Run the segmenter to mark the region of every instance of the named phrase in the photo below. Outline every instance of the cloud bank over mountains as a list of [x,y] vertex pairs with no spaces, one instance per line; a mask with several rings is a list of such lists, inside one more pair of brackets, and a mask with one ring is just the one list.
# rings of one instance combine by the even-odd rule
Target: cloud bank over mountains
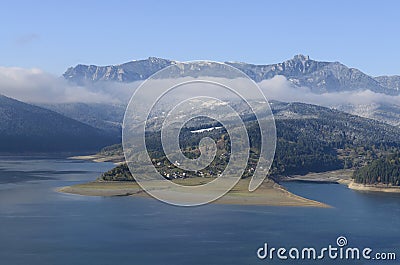
[[[128,101],[135,89],[140,85],[141,81],[126,83],[107,81],[109,82],[100,82],[84,85],[77,85],[67,81],[62,77],[58,77],[38,69],[28,69],[13,67],[0,67],[0,94],[26,102],[37,103],[73,103],[71,102],[124,104]],[[285,76],[277,75],[271,79],[263,80],[258,83],[268,100],[277,100],[287,102],[301,102],[332,107],[349,104],[356,105],[381,104],[389,104],[400,105],[400,96],[392,96],[367,90],[361,90],[323,93],[319,94],[312,91],[310,88],[294,86]]]
[[35,68],[31,69],[27,69],[15,67],[0,67],[0,94],[26,102],[35,103],[69,103],[74,102],[97,103],[119,103],[129,97],[133,90],[138,84],[107,83],[96,85],[81,86],[70,83],[62,77],[58,77]]
[[365,90],[347,91],[324,93],[321,94],[313,93],[310,88],[304,87],[294,87],[286,77],[277,75],[271,79],[261,81],[258,84],[267,98],[287,102],[300,102],[332,107],[339,105],[345,105],[349,104],[356,105],[381,104],[400,104],[400,96],[390,96],[385,94],[373,92],[370,90]]

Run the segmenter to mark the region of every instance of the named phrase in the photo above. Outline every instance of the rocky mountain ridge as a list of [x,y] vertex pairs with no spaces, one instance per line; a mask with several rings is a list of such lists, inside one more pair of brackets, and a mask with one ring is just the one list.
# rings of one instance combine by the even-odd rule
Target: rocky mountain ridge
[[[257,82],[264,80],[270,79],[277,75],[285,76],[294,86],[304,86],[309,88],[315,93],[323,93],[360,90],[370,90],[374,92],[390,95],[399,95],[400,91],[400,76],[386,76],[372,77],[355,68],[350,68],[339,62],[327,62],[312,60],[309,56],[301,55],[293,56],[293,58],[277,64],[257,65],[239,62],[226,62],[226,63],[239,69],[246,73],[252,79]],[[75,67],[70,68],[62,75],[69,81],[82,85],[102,81],[131,82],[144,80],[159,70],[170,65],[176,64],[177,61],[153,57],[143,60],[137,60],[117,65],[101,66],[80,64]]]

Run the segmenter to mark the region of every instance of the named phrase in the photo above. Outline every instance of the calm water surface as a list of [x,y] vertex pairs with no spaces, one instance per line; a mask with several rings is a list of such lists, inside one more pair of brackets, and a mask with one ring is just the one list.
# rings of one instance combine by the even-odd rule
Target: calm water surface
[[[25,265],[94,264],[98,265],[137,264],[281,264],[318,264],[322,262],[296,262],[256,259],[256,250],[266,242],[275,247],[324,247],[330,244],[334,245],[338,236],[343,235],[347,237],[350,246],[369,247],[382,252],[397,252],[398,260],[379,263],[375,261],[351,262],[347,264],[399,264],[400,228],[400,196],[394,195],[355,192],[342,185],[324,184],[286,183],[286,187],[294,193],[333,205],[330,209],[252,206],[216,205],[188,208],[170,206],[152,199],[127,197],[91,197],[62,194],[53,191],[58,187],[94,180],[100,173],[113,167],[112,163],[96,163],[58,158],[0,157],[0,265]],[[345,261],[327,261],[323,264],[345,264]]]

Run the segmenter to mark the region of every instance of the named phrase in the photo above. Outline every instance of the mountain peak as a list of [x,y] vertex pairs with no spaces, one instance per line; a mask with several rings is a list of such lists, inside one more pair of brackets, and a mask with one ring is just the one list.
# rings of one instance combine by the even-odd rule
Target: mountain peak
[[147,59],[150,63],[154,63],[167,62],[167,61],[169,62],[170,60],[158,57],[148,57],[148,59]]
[[306,61],[310,60],[310,59],[308,55],[298,54],[294,56],[293,59],[293,60]]

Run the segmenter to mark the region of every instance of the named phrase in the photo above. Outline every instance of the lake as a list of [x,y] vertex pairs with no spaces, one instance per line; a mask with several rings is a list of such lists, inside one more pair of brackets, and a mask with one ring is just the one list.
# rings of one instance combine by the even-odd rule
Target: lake
[[[213,204],[189,208],[171,206],[153,199],[130,197],[90,197],[57,193],[55,188],[93,180],[103,172],[113,167],[112,163],[97,163],[53,157],[0,157],[0,264],[10,265],[19,264],[28,265],[91,264],[102,265],[127,264],[131,265],[156,264],[219,264],[318,264],[317,261],[298,261],[258,260],[256,250],[265,243],[277,247],[306,247],[311,246],[320,247],[336,243],[337,236],[345,236],[351,246],[372,248],[384,252],[397,252],[397,261],[352,261],[348,264],[399,264],[400,228],[400,195],[395,195],[355,192],[342,185],[334,184],[284,183],[285,187],[296,194],[330,204],[333,208],[310,208],[222,205]],[[347,264],[342,261],[324,260],[324,264]]]

